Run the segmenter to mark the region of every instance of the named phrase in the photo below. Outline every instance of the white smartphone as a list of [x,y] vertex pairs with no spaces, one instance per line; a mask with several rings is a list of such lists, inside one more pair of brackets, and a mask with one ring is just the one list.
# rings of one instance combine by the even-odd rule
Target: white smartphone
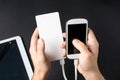
[[66,22],[66,45],[67,57],[70,59],[75,59],[79,58],[80,52],[80,51],[75,48],[72,43],[73,39],[78,39],[83,42],[86,43],[87,39],[88,27],[88,21],[86,19],[82,18],[77,18],[75,19],[71,19]]

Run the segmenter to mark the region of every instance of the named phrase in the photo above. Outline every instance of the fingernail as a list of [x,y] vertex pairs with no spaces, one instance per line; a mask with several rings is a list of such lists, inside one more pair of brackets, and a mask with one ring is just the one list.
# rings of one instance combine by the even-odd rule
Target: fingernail
[[74,45],[75,44],[76,44],[80,41],[77,39],[75,39],[72,41]]

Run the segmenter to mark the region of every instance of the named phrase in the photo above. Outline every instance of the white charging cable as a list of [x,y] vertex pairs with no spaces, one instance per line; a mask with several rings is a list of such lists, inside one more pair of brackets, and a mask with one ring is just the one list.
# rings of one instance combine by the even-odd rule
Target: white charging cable
[[65,72],[64,63],[65,65],[65,61],[66,60],[62,59],[60,61],[61,68],[62,66],[62,71],[64,79],[64,80],[68,80],[67,79]]
[[[66,60],[62,59],[60,60],[60,64],[62,68],[62,72],[64,79],[64,80],[68,80],[67,79],[65,72],[64,63],[65,65],[65,61]],[[75,58],[74,63],[75,75],[75,80],[77,80],[77,68],[78,60],[76,59]]]
[[77,68],[78,60],[76,59],[75,58],[74,63],[75,75],[75,80],[77,80]]
[[[67,79],[65,72],[64,63],[65,65],[65,61],[66,60],[62,59],[60,60],[60,64],[62,68],[62,72],[64,79],[64,80],[68,80]],[[74,60],[74,64],[75,74],[75,80],[77,80],[77,68],[78,60]]]

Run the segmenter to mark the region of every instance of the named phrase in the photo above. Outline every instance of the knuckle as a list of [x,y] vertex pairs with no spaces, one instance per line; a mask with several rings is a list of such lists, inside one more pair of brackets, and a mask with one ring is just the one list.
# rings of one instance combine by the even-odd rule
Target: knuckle
[[29,52],[31,53],[31,48],[29,48]]

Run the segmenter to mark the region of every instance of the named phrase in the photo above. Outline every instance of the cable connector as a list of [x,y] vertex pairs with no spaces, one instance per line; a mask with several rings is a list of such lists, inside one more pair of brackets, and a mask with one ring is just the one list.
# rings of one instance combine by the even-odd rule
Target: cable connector
[[64,80],[68,80],[67,79],[65,72],[64,63],[65,65],[65,61],[66,60],[62,59],[60,61],[61,68],[62,66],[62,71],[64,79]]
[[75,74],[75,80],[77,80],[77,68],[78,60],[76,59],[75,58],[74,62]]

